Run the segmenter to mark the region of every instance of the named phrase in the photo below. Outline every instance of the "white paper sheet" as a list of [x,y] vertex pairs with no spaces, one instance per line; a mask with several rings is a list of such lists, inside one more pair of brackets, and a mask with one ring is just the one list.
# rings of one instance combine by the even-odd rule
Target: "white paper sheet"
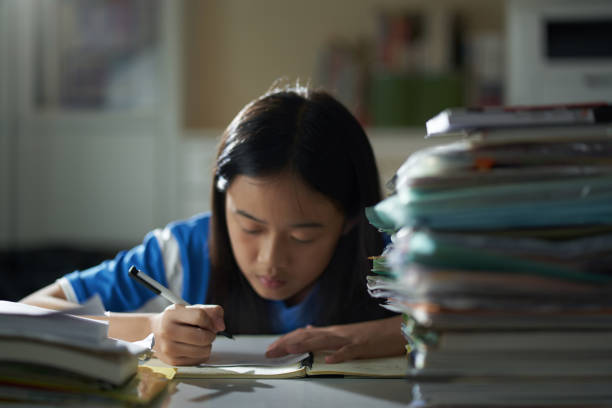
[[298,354],[293,354],[277,358],[269,358],[265,357],[265,353],[269,345],[273,343],[278,337],[262,336],[247,336],[243,335],[238,337],[234,340],[223,337],[217,337],[213,343],[212,348],[211,356],[207,363],[200,366],[279,366],[297,363],[308,357],[308,353]]

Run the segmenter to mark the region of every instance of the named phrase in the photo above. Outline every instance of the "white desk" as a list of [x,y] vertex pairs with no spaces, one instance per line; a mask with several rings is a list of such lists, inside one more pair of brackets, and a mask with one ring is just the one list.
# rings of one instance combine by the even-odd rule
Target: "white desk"
[[302,379],[186,379],[176,380],[171,386],[169,391],[156,400],[154,406],[167,408],[180,407],[204,407],[294,408],[344,407],[357,408],[361,407],[376,408],[396,407],[459,406],[466,407],[499,405],[520,407],[555,406],[563,407],[612,406],[612,378],[538,380],[528,379],[498,383],[487,380],[468,382],[450,382],[436,381],[419,383],[406,379],[340,378],[336,377],[318,378],[311,377]]
[[366,407],[370,408],[405,407],[412,401],[412,385],[408,380],[396,379],[319,378],[306,378],[302,379],[259,379],[255,380],[243,379],[182,379],[174,384],[176,389],[162,396],[158,402],[159,406],[168,407],[196,407],[209,406],[280,408],[299,407],[312,408],[342,406],[353,408]]

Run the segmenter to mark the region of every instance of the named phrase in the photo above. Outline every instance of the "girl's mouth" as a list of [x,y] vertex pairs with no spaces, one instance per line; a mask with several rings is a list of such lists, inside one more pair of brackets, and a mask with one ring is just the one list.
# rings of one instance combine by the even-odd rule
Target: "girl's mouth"
[[263,276],[258,276],[258,278],[262,285],[270,289],[277,289],[285,285],[286,282],[282,280],[267,277]]

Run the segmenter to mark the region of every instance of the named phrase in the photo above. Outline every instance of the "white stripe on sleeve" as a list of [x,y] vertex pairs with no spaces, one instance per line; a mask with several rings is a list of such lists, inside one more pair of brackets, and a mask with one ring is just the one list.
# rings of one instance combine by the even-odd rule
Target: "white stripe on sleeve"
[[[183,270],[180,255],[179,244],[169,228],[164,229],[155,229],[153,233],[158,242],[163,259],[166,278],[166,281],[170,290],[182,298],[183,276]],[[160,296],[155,296],[137,310],[139,312],[160,312],[171,303]]]
[[75,292],[72,286],[68,280],[68,279],[64,277],[57,279],[57,282],[60,286],[63,291],[66,298],[69,302],[72,302],[78,304],[79,302]]

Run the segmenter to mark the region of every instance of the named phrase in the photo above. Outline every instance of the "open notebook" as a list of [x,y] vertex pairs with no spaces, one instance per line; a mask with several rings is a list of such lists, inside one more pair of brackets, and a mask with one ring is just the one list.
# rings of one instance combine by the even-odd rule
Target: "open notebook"
[[[268,346],[276,340],[279,336],[258,336],[244,335],[235,336],[235,340],[219,337],[214,341],[211,357],[206,364],[195,366],[176,366],[176,377],[196,378],[297,378],[310,376],[327,375],[398,378],[406,376],[408,369],[408,359],[404,356],[371,359],[357,360],[334,364],[328,364],[324,362],[325,353],[307,353],[299,355],[290,355],[278,358],[265,358],[265,352]],[[142,364],[151,367],[171,367],[156,358],[153,358]]]

